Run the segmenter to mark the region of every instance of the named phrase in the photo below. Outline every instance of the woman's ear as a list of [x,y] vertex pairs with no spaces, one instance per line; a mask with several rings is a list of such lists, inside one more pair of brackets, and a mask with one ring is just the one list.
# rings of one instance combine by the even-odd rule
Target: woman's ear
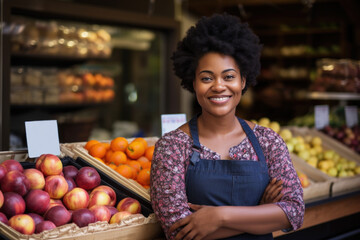
[[242,90],[245,88],[246,84],[246,78],[244,77],[241,78],[242,86]]

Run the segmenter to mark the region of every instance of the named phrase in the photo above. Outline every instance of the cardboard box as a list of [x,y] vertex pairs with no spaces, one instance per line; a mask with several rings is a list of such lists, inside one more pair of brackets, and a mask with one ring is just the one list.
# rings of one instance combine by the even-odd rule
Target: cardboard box
[[[0,238],[5,239],[27,239],[31,240],[58,239],[64,240],[77,239],[75,240],[84,239],[99,239],[103,240],[118,239],[126,239],[130,240],[139,239],[159,239],[164,238],[164,235],[160,225],[153,211],[149,202],[137,197],[139,196],[117,182],[103,172],[98,170],[102,180],[101,185],[107,185],[113,188],[117,196],[117,202],[125,197],[131,197],[136,198],[140,202],[142,209],[142,214],[136,214],[126,219],[118,224],[109,224],[106,222],[98,222],[90,224],[87,227],[79,228],[76,224],[72,223],[64,225],[50,231],[46,231],[39,234],[27,235],[21,234],[10,227],[0,222]],[[0,163],[7,159],[15,159],[20,162],[21,162],[24,168],[30,168],[35,167],[34,159],[28,158],[27,151],[19,151],[15,152],[0,152]],[[91,164],[79,158],[75,160],[68,156],[63,151],[60,156],[64,166],[69,165],[73,165],[78,168],[85,166],[91,166]]]

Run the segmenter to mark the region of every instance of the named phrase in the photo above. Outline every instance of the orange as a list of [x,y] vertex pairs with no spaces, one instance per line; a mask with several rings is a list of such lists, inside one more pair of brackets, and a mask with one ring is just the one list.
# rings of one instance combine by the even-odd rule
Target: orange
[[149,161],[150,162],[143,163],[142,168],[145,169],[151,169],[151,162]]
[[127,178],[132,178],[133,176],[133,170],[130,166],[123,164],[120,165],[115,169],[118,173]]
[[146,157],[142,156],[136,160],[140,163],[140,164],[143,169],[146,168],[147,168],[148,165],[146,165],[150,162]]
[[144,138],[140,137],[136,138],[131,142],[136,142],[137,141],[143,143],[145,149],[148,147],[147,142]]
[[90,147],[89,152],[90,155],[94,157],[97,157],[102,159],[105,156],[106,152],[106,147],[101,143],[97,143]]
[[155,146],[150,146],[146,148],[145,153],[145,157],[147,157],[151,162],[152,160]]
[[150,185],[150,169],[142,169],[138,174],[138,175],[136,179],[141,185]]
[[127,166],[128,165],[132,167],[138,172],[140,171],[142,167],[140,163],[141,162],[139,162],[135,160],[130,160],[127,162]]
[[110,149],[110,143],[102,143],[105,147],[107,151]]
[[123,137],[118,137],[114,139],[113,139],[110,144],[112,151],[121,151],[125,152],[126,149],[128,145],[128,140]]
[[90,140],[85,144],[84,148],[89,151],[89,150],[91,147],[92,146],[98,143],[101,143],[99,141],[95,140]]
[[105,161],[108,163],[110,163],[110,158],[113,153],[113,152],[111,149],[107,151],[105,157]]
[[103,163],[105,163],[103,159],[96,157],[94,157],[95,159]]
[[123,164],[127,162],[127,157],[125,153],[121,151],[116,151],[112,153],[109,159],[109,162],[114,163],[116,165]]
[[125,165],[127,165],[131,168],[132,172],[132,177],[130,178],[136,180],[138,173],[138,171],[133,167],[127,164]]
[[151,187],[148,185],[142,185],[145,189],[149,189]]
[[137,159],[142,156],[143,156],[145,152],[145,148],[142,142],[138,141],[134,141],[130,143],[126,149],[126,155],[132,159]]
[[109,163],[108,166],[113,169],[115,170],[117,167],[115,164],[111,163]]

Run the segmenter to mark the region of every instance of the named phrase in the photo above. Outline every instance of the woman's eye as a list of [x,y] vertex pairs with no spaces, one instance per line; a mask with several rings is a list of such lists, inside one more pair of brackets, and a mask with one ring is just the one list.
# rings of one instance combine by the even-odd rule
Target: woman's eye
[[209,77],[202,77],[201,80],[205,82],[211,81],[211,78]]
[[226,77],[225,75],[225,80],[231,80],[235,78],[233,75],[227,75]]

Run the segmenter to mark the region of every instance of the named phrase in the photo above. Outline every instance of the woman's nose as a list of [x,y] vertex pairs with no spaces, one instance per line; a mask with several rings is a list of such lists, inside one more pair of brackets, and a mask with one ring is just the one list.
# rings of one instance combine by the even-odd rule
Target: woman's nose
[[213,83],[212,90],[217,91],[223,91],[225,89],[225,85],[223,80],[220,78],[216,79]]

